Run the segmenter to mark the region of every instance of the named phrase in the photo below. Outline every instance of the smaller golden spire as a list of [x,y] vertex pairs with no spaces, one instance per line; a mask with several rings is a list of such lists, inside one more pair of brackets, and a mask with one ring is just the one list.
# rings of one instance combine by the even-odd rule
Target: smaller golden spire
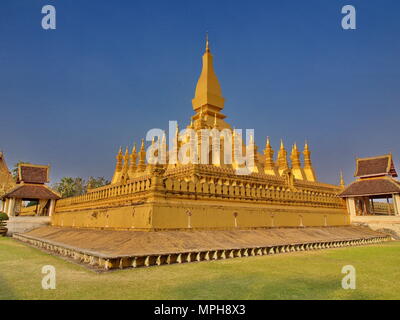
[[166,136],[165,132],[164,132],[161,143],[160,157],[159,161],[161,165],[167,164],[167,151]]
[[270,141],[269,135],[268,137],[267,135],[266,145],[266,149],[267,149],[271,148]]
[[306,151],[307,149],[307,152],[309,148],[307,140],[305,142],[304,150]]
[[141,151],[145,151],[145,146],[144,139],[142,139],[141,142],[141,147],[140,151],[143,152]]
[[209,36],[207,31],[206,33],[206,52],[210,52],[209,40]]
[[292,147],[292,150],[290,158],[291,158],[292,164],[292,168],[295,169],[299,169],[301,168],[300,153],[297,148],[297,144],[295,142]]
[[253,134],[250,134],[249,143],[250,145],[254,145],[254,139]]
[[306,139],[303,153],[304,157],[304,167],[309,168],[313,167],[312,166],[311,159],[311,153],[309,149],[309,146],[307,141]]
[[139,171],[143,171],[145,169],[146,165],[146,153],[145,148],[144,139],[142,139],[141,144],[141,146],[139,154],[139,162],[138,167]]
[[116,165],[112,181],[113,184],[116,183],[120,182],[121,177],[122,173],[123,165],[123,156],[122,147],[120,147],[116,157]]
[[289,168],[288,162],[287,159],[287,152],[284,146],[283,139],[281,139],[281,144],[280,149],[278,153],[278,158],[277,160],[280,174],[282,175],[283,172]]
[[273,158],[274,154],[274,151],[271,146],[269,137],[267,137],[265,150],[264,151],[265,158],[264,171],[267,174],[272,174],[274,173],[275,165]]
[[137,167],[136,164],[137,158],[136,143],[134,143],[134,146],[133,146],[130,158],[131,158],[129,170],[131,174],[135,172]]
[[214,128],[218,127],[217,126],[217,115],[218,114],[214,113]]
[[123,156],[122,147],[120,147],[118,153],[116,157],[117,162],[116,165],[116,171],[121,171],[122,169],[122,164]]
[[313,169],[311,158],[311,151],[309,150],[309,146],[307,141],[306,140],[303,152],[304,160],[304,165],[303,169],[305,173],[306,177],[308,181],[317,181],[317,180],[314,168]]
[[343,189],[345,186],[345,182],[343,177],[343,173],[344,172],[340,171],[340,185]]
[[129,147],[126,147],[124,158],[124,162],[128,162],[129,160]]
[[126,177],[126,173],[128,173],[129,167],[129,149],[130,148],[126,147],[125,156],[124,154],[123,161],[123,169],[122,169],[125,179]]

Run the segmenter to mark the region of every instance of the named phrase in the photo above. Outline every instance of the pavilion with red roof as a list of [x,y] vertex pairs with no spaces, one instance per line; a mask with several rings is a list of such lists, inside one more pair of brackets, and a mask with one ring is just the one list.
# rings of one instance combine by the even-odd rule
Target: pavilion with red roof
[[2,194],[2,199],[5,203],[5,212],[10,216],[15,216],[20,212],[23,201],[33,201],[37,202],[36,209],[36,215],[47,215],[51,216],[54,211],[56,200],[60,199],[60,195],[45,184],[49,182],[49,166],[26,164],[19,164],[18,169],[18,175],[16,183],[16,186],[3,195]]
[[[346,199],[348,210],[351,215],[380,215],[384,214],[393,215],[400,215],[400,181],[394,178],[398,176],[393,163],[392,154],[367,158],[360,158],[356,160],[356,170],[354,175],[357,179],[342,191],[339,196]],[[386,201],[385,210],[382,210],[383,204],[382,199]],[[378,199],[378,203],[373,201]]]

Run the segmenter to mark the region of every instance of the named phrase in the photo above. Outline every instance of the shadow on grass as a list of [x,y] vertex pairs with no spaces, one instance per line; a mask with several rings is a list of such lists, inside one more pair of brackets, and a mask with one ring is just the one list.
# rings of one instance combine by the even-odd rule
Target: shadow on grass
[[214,299],[217,300],[234,299],[243,300],[326,300],[368,300],[374,298],[359,290],[344,290],[341,286],[341,277],[326,279],[315,279],[296,277],[290,277],[277,279],[267,278],[263,275],[252,274],[244,277],[233,278],[225,276],[221,276],[208,281],[192,281],[186,284],[174,286],[173,291],[161,289],[160,295],[169,299],[198,300]]
[[0,275],[0,300],[18,300],[18,296],[16,295],[8,284],[6,280]]

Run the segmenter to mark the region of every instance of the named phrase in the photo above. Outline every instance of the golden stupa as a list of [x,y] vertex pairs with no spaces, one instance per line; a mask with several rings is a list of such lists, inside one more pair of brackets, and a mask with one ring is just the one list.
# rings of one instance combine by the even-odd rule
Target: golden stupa
[[[307,142],[302,153],[296,144],[292,146],[289,164],[288,155],[282,140],[276,160],[268,137],[263,154],[259,153],[252,136],[247,145],[241,144],[242,151],[252,151],[254,164],[251,168],[249,174],[239,174],[237,170],[240,166],[234,154],[232,163],[225,163],[223,157],[217,156],[208,164],[197,161],[186,163],[168,161],[184,146],[177,127],[174,141],[167,152],[158,152],[159,159],[165,160],[150,164],[143,139],[139,151],[135,145],[131,151],[127,148],[125,152],[119,149],[114,175],[110,185],[90,190],[85,195],[59,200],[51,219],[52,225],[65,227],[152,231],[161,230],[214,229],[284,227],[329,226],[349,225],[350,221],[344,201],[336,196],[343,187],[318,182],[311,160],[311,154]],[[204,129],[227,130],[234,138],[237,132],[225,121],[226,117],[222,112],[225,102],[219,82],[213,67],[213,59],[208,40],[203,58],[203,65],[192,102],[194,113],[189,124],[186,128],[194,131],[198,138],[196,148],[201,149],[202,140],[201,136]],[[165,136],[156,144],[167,150]],[[215,150],[212,143],[210,154]],[[153,139],[151,148],[157,143]]]

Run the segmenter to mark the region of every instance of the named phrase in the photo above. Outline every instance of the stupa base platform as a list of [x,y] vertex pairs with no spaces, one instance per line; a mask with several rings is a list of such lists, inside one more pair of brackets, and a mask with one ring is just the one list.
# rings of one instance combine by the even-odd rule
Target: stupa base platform
[[283,253],[362,245],[372,244],[392,240],[389,235],[363,227],[353,226],[338,227],[277,228],[246,230],[204,231],[197,230],[189,231],[168,231],[152,232],[97,230],[50,227],[44,227],[22,234],[13,234],[14,238],[43,250],[72,259],[96,269],[111,270],[109,269],[146,267],[167,264],[195,262],[253,256],[269,255]]

